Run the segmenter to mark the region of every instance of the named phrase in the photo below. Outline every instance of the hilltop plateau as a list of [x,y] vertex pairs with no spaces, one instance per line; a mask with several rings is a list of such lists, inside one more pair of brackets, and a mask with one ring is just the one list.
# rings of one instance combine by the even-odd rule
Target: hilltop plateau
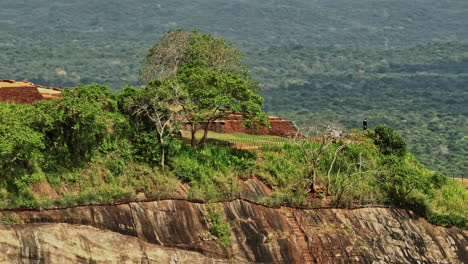
[[222,35],[240,47],[246,57],[252,73],[262,83],[266,111],[293,121],[335,122],[348,130],[358,127],[364,118],[370,119],[370,126],[386,123],[397,129],[410,144],[411,151],[429,167],[459,177],[467,171],[466,159],[468,148],[466,134],[468,128],[466,100],[467,96],[466,77],[468,29],[466,15],[468,4],[463,0],[436,1],[432,0],[410,1],[343,0],[323,1],[308,1],[304,0],[255,2],[237,0],[228,2],[216,0],[202,1],[126,1],[58,1],[41,0],[32,2],[4,0],[0,12],[0,49],[0,78],[21,80],[26,79],[34,83],[56,87],[75,87],[78,83],[89,84],[94,82],[108,84],[114,91],[122,89],[126,84],[136,85],[139,64],[149,46],[159,39],[162,33],[175,28],[197,29],[217,35]]

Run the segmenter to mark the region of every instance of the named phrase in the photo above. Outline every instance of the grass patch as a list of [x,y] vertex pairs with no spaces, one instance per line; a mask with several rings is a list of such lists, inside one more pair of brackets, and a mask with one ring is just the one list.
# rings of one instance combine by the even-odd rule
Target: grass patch
[[[293,141],[291,139],[277,136],[267,135],[254,135],[242,133],[221,133],[209,131],[207,141],[207,143],[214,145],[222,145],[228,143],[228,145],[233,145],[256,146],[267,146],[278,145],[280,146],[286,143],[290,143]],[[201,139],[203,135],[203,131],[197,131],[196,136],[197,140]],[[186,140],[190,139],[190,133],[184,133],[182,137]]]
[[207,208],[206,220],[208,223],[209,230],[211,234],[215,236],[223,247],[228,248],[231,246],[230,233],[230,228],[228,223],[223,219],[222,214],[222,208],[214,204],[210,204]]
[[0,221],[5,223],[8,224],[21,224],[24,222],[16,216],[4,215],[0,218]]

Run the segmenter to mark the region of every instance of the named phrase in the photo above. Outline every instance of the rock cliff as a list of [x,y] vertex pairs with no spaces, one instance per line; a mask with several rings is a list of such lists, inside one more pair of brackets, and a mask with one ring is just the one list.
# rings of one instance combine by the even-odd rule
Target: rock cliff
[[[242,200],[213,204],[196,203],[182,200],[165,200],[114,205],[97,205],[38,211],[0,211],[0,218],[17,224],[0,224],[0,263],[468,263],[468,232],[452,228],[436,227],[417,217],[410,211],[393,208],[329,209],[297,209],[285,207],[271,208]],[[230,229],[230,246],[224,247],[210,231],[210,210],[215,207]]]

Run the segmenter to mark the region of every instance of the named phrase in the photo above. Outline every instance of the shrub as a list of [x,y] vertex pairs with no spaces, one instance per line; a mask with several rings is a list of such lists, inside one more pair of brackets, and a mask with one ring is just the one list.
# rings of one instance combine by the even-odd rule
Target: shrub
[[160,163],[161,157],[160,144],[158,144],[159,140],[156,131],[141,131],[135,134],[132,141],[135,149],[135,156],[136,160],[146,163],[152,166],[156,166]]
[[68,166],[79,167],[96,157],[101,145],[112,125],[113,115],[109,112],[115,109],[115,104],[112,100],[109,92],[107,86],[103,85],[91,84],[93,85],[79,85],[72,89],[65,89],[62,94],[63,99],[58,101],[53,101],[37,104],[37,107],[42,109],[50,115],[52,120],[49,125],[42,128],[46,136],[48,163],[47,168],[53,170],[57,167],[62,166]]
[[8,224],[21,224],[24,222],[21,219],[16,216],[12,215],[13,216],[3,215],[0,219],[1,222],[4,222]]
[[450,227],[454,226],[459,228],[461,229],[465,229],[467,225],[467,219],[464,217],[460,216],[456,214],[441,214],[433,213],[426,219],[431,223],[437,225],[446,227]]
[[228,147],[208,146],[202,149],[195,149],[185,146],[171,160],[170,164],[173,169],[176,176],[186,181],[198,181],[205,177],[211,177],[215,172],[219,172],[225,175],[231,172],[245,172],[251,169],[255,166],[255,154],[249,152],[244,150],[235,149]]
[[447,184],[448,180],[447,176],[442,173],[438,172],[436,172],[431,175],[430,180],[434,188],[440,189],[443,185]]
[[407,198],[404,202],[403,206],[407,208],[408,209],[412,210],[419,215],[423,217],[427,217],[431,214],[431,210],[426,196],[420,193],[411,196]]
[[269,184],[273,186],[284,187],[288,186],[291,187],[296,185],[304,179],[307,175],[308,171],[301,152],[300,151],[299,147],[286,144],[282,147],[280,146],[264,147],[261,149],[262,157],[257,164],[255,173]]
[[26,105],[0,103],[0,175],[7,178],[21,177],[26,174],[33,173],[37,167],[36,164],[43,162],[43,150],[45,149],[44,138],[44,134],[34,128],[31,124],[42,114],[32,106]]
[[216,237],[218,238],[218,240],[222,246],[226,248],[230,247],[231,243],[230,238],[230,228],[228,223],[223,220],[221,213],[221,209],[219,209],[215,207],[217,205],[209,205],[208,207],[208,211],[206,216],[209,228],[210,233]]
[[282,204],[294,206],[303,206],[307,205],[309,201],[308,198],[308,193],[303,190],[292,190],[287,188],[283,188],[278,190],[274,193],[272,197],[272,201],[276,204]]
[[406,154],[406,144],[403,139],[403,137],[394,130],[394,129],[384,125],[380,125],[376,127],[373,135],[374,143],[380,150],[384,155],[394,155],[402,157]]

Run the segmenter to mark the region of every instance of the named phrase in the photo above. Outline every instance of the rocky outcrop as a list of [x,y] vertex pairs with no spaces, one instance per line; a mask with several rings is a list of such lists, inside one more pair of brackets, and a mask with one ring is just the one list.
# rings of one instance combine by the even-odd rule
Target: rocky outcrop
[[17,263],[28,264],[39,263],[88,263],[227,263],[226,259],[208,258],[201,253],[173,248],[167,248],[143,241],[135,237],[127,236],[87,226],[78,226],[66,224],[37,224],[31,225],[0,226],[0,263]]
[[[84,206],[61,209],[38,211],[0,211],[0,219],[10,219],[22,224],[0,224],[0,262],[13,263],[201,263],[255,263],[466,263],[468,256],[467,250],[468,232],[452,228],[436,227],[417,217],[410,211],[393,208],[329,209],[297,209],[285,207],[271,208],[242,200],[213,204],[196,203],[182,200],[167,200],[161,201],[132,203],[118,205]],[[226,248],[210,233],[209,212],[215,207],[230,227],[231,245]]]

